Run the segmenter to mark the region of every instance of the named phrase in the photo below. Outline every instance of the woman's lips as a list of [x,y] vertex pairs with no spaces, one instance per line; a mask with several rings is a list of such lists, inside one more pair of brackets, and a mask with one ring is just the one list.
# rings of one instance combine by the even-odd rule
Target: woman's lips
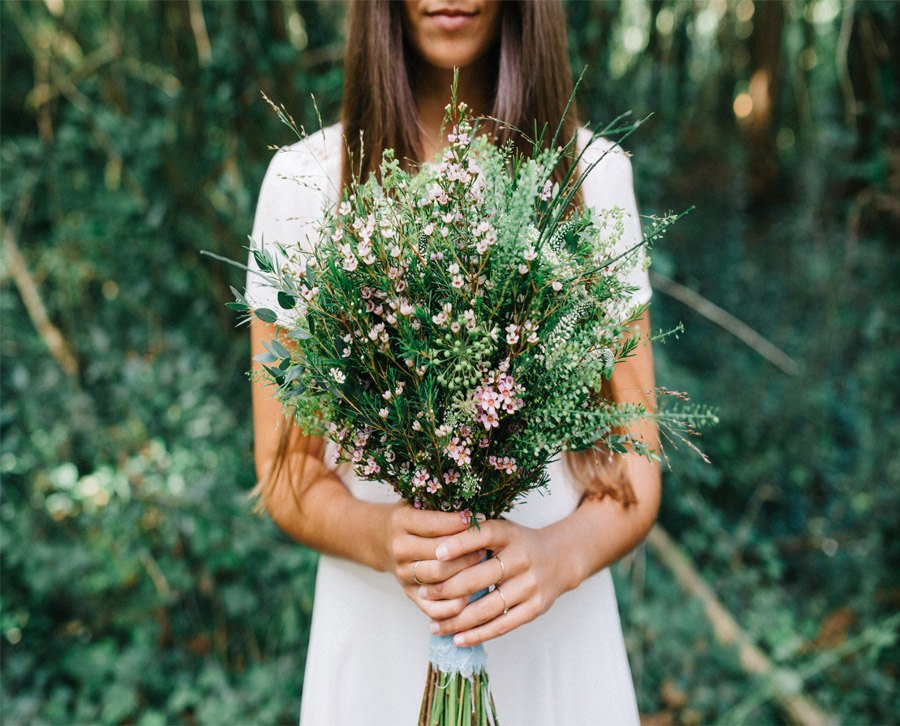
[[461,29],[473,21],[476,13],[472,12],[468,13],[453,9],[447,9],[426,14],[436,26],[444,30],[450,32],[456,31]]

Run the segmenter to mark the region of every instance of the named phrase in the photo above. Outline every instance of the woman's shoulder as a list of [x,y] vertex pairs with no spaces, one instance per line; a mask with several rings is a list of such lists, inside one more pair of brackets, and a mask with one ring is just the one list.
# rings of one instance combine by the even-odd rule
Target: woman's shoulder
[[287,181],[305,188],[329,194],[339,188],[342,160],[343,140],[341,123],[336,123],[309,134],[292,144],[278,148],[270,162],[266,175],[269,182]]
[[340,124],[335,124],[308,135],[293,144],[279,148],[271,159],[261,185],[257,202],[253,235],[255,240],[262,236],[281,240],[296,239],[300,236],[300,228],[319,218],[323,210],[335,201],[339,195],[342,160],[342,138]]
[[585,167],[596,162],[598,167],[603,166],[605,176],[612,174],[625,175],[630,181],[631,173],[631,165],[630,154],[622,148],[619,143],[603,136],[598,135],[585,125],[578,128],[576,144],[578,152],[584,152],[581,161]]

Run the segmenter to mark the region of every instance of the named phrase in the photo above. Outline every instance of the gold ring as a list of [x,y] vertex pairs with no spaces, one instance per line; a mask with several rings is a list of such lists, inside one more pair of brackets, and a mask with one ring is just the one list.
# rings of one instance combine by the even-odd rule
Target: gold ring
[[495,590],[500,596],[502,600],[504,605],[504,609],[502,613],[504,615],[508,613],[509,609],[506,599],[501,590],[498,586],[495,586]]
[[505,567],[503,562],[499,555],[495,553],[492,557],[497,560],[501,567],[501,574],[499,580],[495,583],[495,587],[496,586],[502,583],[505,577]]
[[413,562],[412,571],[412,578],[415,584],[421,586],[425,584],[419,580],[416,573],[417,567],[420,562],[421,561],[417,560]]

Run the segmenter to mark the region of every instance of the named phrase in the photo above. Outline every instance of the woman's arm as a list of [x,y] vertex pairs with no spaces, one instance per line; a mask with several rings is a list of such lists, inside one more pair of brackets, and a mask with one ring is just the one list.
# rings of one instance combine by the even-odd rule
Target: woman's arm
[[[416,574],[421,582],[442,582],[479,561],[485,553],[475,552],[440,563],[434,559],[435,548],[450,535],[463,531],[467,526],[457,514],[420,511],[403,502],[391,505],[368,502],[354,497],[337,474],[324,464],[324,440],[314,437],[309,453],[304,455],[299,429],[290,433],[286,461],[264,501],[267,511],[279,527],[294,540],[319,551],[354,561],[380,571],[393,572],[408,594],[431,618],[444,616],[460,602],[440,603],[422,601],[412,577],[413,562],[421,559]],[[255,463],[259,481],[266,481],[278,450],[281,425],[289,425],[282,415],[281,403],[273,396],[273,389],[257,379],[262,365],[255,361],[252,391]],[[272,339],[277,331],[274,325],[252,320],[251,325],[251,351],[254,356],[264,351],[263,341]]]
[[[500,556],[504,567],[492,560],[481,563],[441,583],[422,587],[420,594],[425,599],[450,599],[454,601],[495,584],[502,573],[502,597],[495,592],[465,607],[455,616],[435,621],[431,630],[441,634],[458,633],[456,641],[458,645],[472,645],[496,637],[532,620],[547,610],[560,595],[576,587],[587,578],[621,558],[644,539],[657,517],[661,496],[660,464],[634,453],[625,455],[626,469],[638,500],[636,504],[626,509],[610,497],[600,499],[588,497],[567,517],[542,529],[531,529],[506,520],[494,520],[484,523],[479,530],[473,529],[451,537],[436,549],[438,559],[455,559],[477,550],[492,550]],[[644,393],[655,388],[649,325],[645,316],[638,324],[642,341],[631,357],[617,365],[613,377],[613,386],[618,401],[646,401]],[[651,447],[657,445],[657,431],[652,421],[644,420],[633,428]]]

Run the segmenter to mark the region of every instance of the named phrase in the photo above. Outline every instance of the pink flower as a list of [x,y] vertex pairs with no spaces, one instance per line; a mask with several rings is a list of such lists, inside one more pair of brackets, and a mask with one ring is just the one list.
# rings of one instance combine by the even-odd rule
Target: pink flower
[[552,195],[552,181],[548,179],[545,184],[540,194],[540,198],[543,202],[549,200]]

